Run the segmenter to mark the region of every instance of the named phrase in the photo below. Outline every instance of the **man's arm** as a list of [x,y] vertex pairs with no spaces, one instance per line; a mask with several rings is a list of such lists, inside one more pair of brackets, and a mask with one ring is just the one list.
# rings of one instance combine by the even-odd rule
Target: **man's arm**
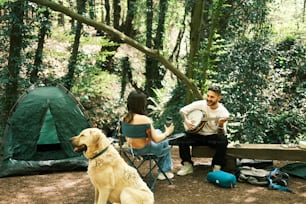
[[200,101],[195,101],[181,108],[179,112],[182,118],[184,123],[189,131],[195,128],[195,125],[193,123],[196,121],[192,121],[188,119],[187,115],[192,111],[196,109],[201,110],[203,110],[203,100],[198,100]]

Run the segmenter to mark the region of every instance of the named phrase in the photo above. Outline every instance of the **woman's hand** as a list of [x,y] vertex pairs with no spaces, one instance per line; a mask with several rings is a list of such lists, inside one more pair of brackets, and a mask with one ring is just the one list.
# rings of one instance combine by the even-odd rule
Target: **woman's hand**
[[174,126],[172,122],[169,126],[164,125],[165,129],[165,137],[167,137],[172,134],[174,130]]

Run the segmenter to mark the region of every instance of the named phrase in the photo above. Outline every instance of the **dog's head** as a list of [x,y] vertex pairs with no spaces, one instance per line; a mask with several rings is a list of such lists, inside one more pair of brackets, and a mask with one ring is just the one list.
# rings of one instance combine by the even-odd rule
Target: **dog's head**
[[88,128],[86,129],[85,129],[77,136],[72,137],[70,140],[74,147],[74,151],[77,152],[83,152],[85,157],[87,158],[91,158],[105,148],[110,145],[110,142],[100,129],[96,128]]

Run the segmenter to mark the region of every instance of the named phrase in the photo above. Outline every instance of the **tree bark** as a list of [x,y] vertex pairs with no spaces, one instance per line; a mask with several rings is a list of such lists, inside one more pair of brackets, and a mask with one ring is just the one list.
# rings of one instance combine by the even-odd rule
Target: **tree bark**
[[132,37],[134,36],[135,32],[133,28],[134,28],[133,24],[132,24],[135,17],[135,14],[137,10],[137,1],[135,0],[128,0],[128,4],[127,7],[128,7],[126,19],[123,26],[122,25],[122,29],[127,36]]
[[95,19],[96,18],[95,9],[95,0],[88,0],[89,10],[89,15],[91,19]]
[[120,0],[114,0],[113,3],[113,10],[114,8],[113,19],[114,19],[113,22],[114,28],[120,30],[120,25],[119,21],[120,23],[121,13],[121,5]]
[[105,21],[107,25],[110,25],[110,5],[109,0],[105,0],[105,8],[106,12]]
[[[154,76],[153,68],[151,67],[153,63],[153,60],[151,56],[146,55],[145,62],[145,74],[146,78],[145,83],[145,93],[149,96],[153,96],[154,93],[153,88],[154,81],[156,78],[155,74]],[[152,35],[153,29],[153,1],[151,0],[146,0],[146,45],[148,48],[152,48],[153,42]]]
[[36,83],[38,79],[38,73],[42,64],[42,58],[44,45],[45,41],[45,37],[50,30],[49,28],[51,24],[50,20],[49,22],[49,17],[50,13],[49,8],[46,8],[43,12],[42,14],[43,16],[41,23],[40,29],[38,37],[38,43],[35,55],[34,66],[34,67],[30,74],[30,82],[32,83]]
[[[193,4],[191,20],[190,42],[189,60],[186,73],[188,78],[193,79],[195,78],[195,74],[196,74],[194,71],[196,66],[198,66],[194,63],[198,62],[198,54],[200,47],[200,36],[202,28],[202,22],[203,8],[204,2],[202,1],[195,1],[195,3]],[[186,99],[186,103],[189,103],[194,100],[192,96],[190,91],[187,89]]]
[[21,67],[20,65],[21,59],[21,55],[23,39],[23,31],[22,29],[24,25],[24,11],[25,7],[24,6],[25,2],[21,0],[12,3],[12,16],[14,13],[14,18],[12,19],[10,36],[10,41],[9,39],[10,44],[9,49],[8,64],[7,69],[8,67],[8,83],[6,84],[5,93],[6,100],[5,101],[5,108],[6,112],[5,116],[7,120],[10,111],[17,99],[18,95],[18,79]]
[[[166,70],[162,67],[159,65],[159,61],[156,59],[151,57],[147,59],[146,69],[148,76],[147,74],[146,83],[146,93],[150,96],[154,96],[154,92],[153,89],[156,88],[158,89],[163,87],[161,82],[164,77]],[[147,39],[151,42],[155,43],[152,45],[155,50],[163,50],[163,44],[165,25],[165,16],[167,11],[168,5],[168,0],[160,0],[159,3],[159,15],[157,28],[155,34],[156,32],[156,34],[153,40],[152,36],[153,32],[152,30],[153,20],[150,21],[151,25],[150,30],[151,28],[151,34],[150,39]],[[148,10],[153,10],[152,8],[148,8]],[[152,14],[151,18],[153,18],[153,12]]]
[[[77,22],[75,35],[74,42],[72,47],[72,51],[70,59],[69,58],[68,72],[65,78],[65,85],[68,90],[70,90],[74,82],[74,75],[77,62],[78,53],[79,49],[81,34],[82,26],[83,28],[82,22],[78,21]],[[77,0],[77,8],[78,12],[80,15],[84,13],[85,11],[86,0]]]
[[[63,13],[59,13],[58,16],[58,25],[64,26],[65,22],[64,18],[64,14]],[[62,5],[63,5],[63,0],[59,0],[59,4]]]
[[190,11],[191,7],[189,5],[189,0],[187,0],[185,4],[185,8],[183,17],[182,22],[180,27],[178,36],[174,48],[170,57],[170,59],[172,62],[174,58],[177,63],[178,60],[180,51],[180,47],[185,31],[186,27],[186,23],[185,22],[188,15]]
[[[74,31],[75,27],[75,19],[71,17],[70,21],[71,25],[71,30]],[[74,5],[72,0],[69,0],[69,2],[70,8],[74,8]]]

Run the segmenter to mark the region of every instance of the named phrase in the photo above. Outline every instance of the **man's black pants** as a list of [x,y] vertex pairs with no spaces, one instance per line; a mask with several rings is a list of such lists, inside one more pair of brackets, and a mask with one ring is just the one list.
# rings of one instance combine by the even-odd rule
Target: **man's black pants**
[[203,135],[187,133],[186,136],[181,138],[176,141],[179,146],[179,154],[182,161],[181,163],[186,162],[193,164],[191,157],[190,147],[193,146],[209,146],[215,149],[216,149],[216,151],[213,157],[212,162],[212,166],[215,165],[220,165],[223,169],[226,163],[226,153],[227,149],[228,141],[226,136],[222,134],[216,134],[204,136]]

